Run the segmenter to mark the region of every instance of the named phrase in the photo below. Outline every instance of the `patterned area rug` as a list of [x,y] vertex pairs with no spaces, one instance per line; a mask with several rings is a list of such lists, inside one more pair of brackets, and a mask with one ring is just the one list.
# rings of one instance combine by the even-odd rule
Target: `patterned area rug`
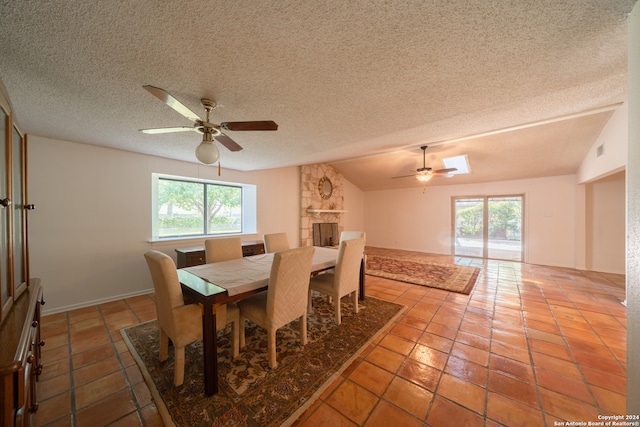
[[420,262],[416,260],[408,260],[400,258],[377,255],[367,255],[366,274],[396,280],[465,294],[469,294],[475,285],[480,269],[475,267],[463,266],[452,264],[444,264]]
[[288,425],[298,418],[356,357],[360,349],[369,344],[402,310],[404,306],[372,298],[360,302],[358,315],[354,314],[352,305],[346,296],[342,301],[342,325],[336,326],[334,319],[334,310],[326,298],[314,293],[313,303],[314,313],[308,316],[308,344],[303,347],[299,344],[298,320],[278,330],[276,343],[278,366],[274,371],[268,368],[266,331],[246,320],[246,349],[241,351],[238,360],[231,360],[230,336],[221,332],[218,336],[219,394],[209,397],[204,396],[202,356],[202,342],[198,341],[187,347],[185,353],[185,383],[179,387],[173,387],[174,351],[170,345],[168,361],[158,362],[159,346],[159,333],[156,320],[121,330],[124,340],[140,367],[166,425],[193,426],[273,426]]

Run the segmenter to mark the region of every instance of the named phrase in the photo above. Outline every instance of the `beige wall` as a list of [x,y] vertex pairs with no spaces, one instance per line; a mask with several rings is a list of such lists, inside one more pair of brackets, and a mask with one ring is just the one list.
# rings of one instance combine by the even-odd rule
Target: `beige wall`
[[[628,126],[628,103],[624,102],[620,107],[616,109],[585,157],[577,173],[577,182],[581,184],[589,182],[623,170],[627,164]],[[597,148],[602,145],[604,149],[601,156],[597,157]]]
[[640,304],[640,119],[640,58],[640,4],[636,4],[630,16],[628,56],[629,66],[628,80],[629,92],[629,117],[634,119],[629,121],[628,159],[627,180],[627,269],[626,284],[628,308],[627,315],[627,397],[626,414],[640,414],[640,357]]
[[[624,215],[626,202],[624,177],[628,156],[628,146],[629,106],[627,101],[616,109],[585,157],[577,173],[578,191],[576,205],[576,264],[575,268],[620,273],[624,273],[625,269],[624,249],[625,243]],[[620,174],[615,185],[609,179],[610,175]],[[597,157],[597,149],[600,145],[604,147],[603,155]],[[602,190],[610,187],[613,194],[606,194]]]
[[365,215],[364,208],[364,192],[350,182],[343,178],[344,192],[344,209],[348,212],[343,215],[343,229],[350,231],[365,231],[364,219]]
[[458,196],[504,195],[525,194],[525,262],[557,266],[572,267],[575,262],[575,233],[574,226],[576,192],[575,175],[556,177],[467,185],[453,185],[395,190],[365,192],[365,229],[367,233],[367,244],[373,246],[413,250],[441,254],[451,254],[451,197]]
[[174,241],[166,243],[151,243],[151,173],[159,173],[258,185],[257,211],[257,234],[245,236],[243,240],[260,240],[264,232],[287,231],[291,244],[299,241],[299,180],[297,167],[253,172],[247,173],[222,169],[222,177],[217,177],[217,168],[93,146],[29,136],[29,203],[34,203],[37,208],[29,216],[31,274],[42,279],[47,301],[45,313],[93,304],[150,291],[152,284],[142,255],[149,249],[161,250],[175,258],[175,248],[203,246],[203,239]]
[[587,270],[621,274],[625,274],[625,217],[626,203],[625,172],[619,172],[586,185],[586,242],[585,246],[586,264]]

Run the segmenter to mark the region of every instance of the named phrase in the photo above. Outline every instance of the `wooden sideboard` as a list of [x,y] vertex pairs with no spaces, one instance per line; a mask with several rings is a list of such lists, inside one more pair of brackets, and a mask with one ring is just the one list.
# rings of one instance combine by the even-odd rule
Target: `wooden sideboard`
[[[175,249],[177,256],[177,268],[182,268],[204,264],[205,262],[205,249],[201,246],[196,248],[180,249]],[[265,253],[263,242],[256,241],[254,242],[243,242],[242,245],[243,256],[251,256]]]
[[28,288],[20,297],[16,299],[11,311],[0,326],[0,425],[26,427],[31,425],[32,414],[36,412],[38,408],[36,389],[36,383],[42,371],[41,354],[41,348],[44,344],[40,336],[40,323],[41,307],[44,303],[42,289],[39,279],[31,279]]

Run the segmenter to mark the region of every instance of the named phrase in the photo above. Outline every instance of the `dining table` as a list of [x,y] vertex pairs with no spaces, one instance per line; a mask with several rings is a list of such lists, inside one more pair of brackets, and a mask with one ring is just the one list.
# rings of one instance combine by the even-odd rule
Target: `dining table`
[[[191,303],[199,303],[203,305],[202,327],[203,331],[204,386],[206,396],[218,393],[217,335],[215,310],[219,306],[242,299],[267,289],[274,253],[269,253],[178,269],[178,275],[185,301]],[[337,248],[315,247],[311,270],[312,275],[317,274],[335,267],[338,252]],[[362,275],[360,287],[363,288]]]

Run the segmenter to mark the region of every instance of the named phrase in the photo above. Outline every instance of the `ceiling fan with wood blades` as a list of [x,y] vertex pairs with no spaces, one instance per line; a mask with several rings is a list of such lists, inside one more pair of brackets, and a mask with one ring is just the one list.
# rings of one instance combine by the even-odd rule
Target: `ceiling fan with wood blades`
[[239,151],[243,148],[222,131],[274,131],[278,129],[278,125],[272,121],[248,121],[226,122],[215,124],[210,122],[210,113],[216,106],[215,101],[202,97],[201,102],[206,114],[204,120],[162,88],[146,85],[143,88],[180,114],[194,122],[193,126],[183,126],[162,128],[142,129],[140,131],[147,134],[152,134],[194,131],[204,134],[202,141],[196,149],[196,157],[202,164],[214,164],[219,158],[219,151],[215,144],[214,139],[231,151]]
[[423,153],[423,167],[416,169],[416,173],[409,175],[400,176],[392,177],[392,179],[400,178],[413,177],[417,178],[420,182],[426,182],[430,180],[433,176],[439,176],[450,177],[452,176],[451,172],[457,171],[457,168],[450,168],[435,170],[435,171],[431,168],[426,166],[426,150],[429,146],[421,146]]

